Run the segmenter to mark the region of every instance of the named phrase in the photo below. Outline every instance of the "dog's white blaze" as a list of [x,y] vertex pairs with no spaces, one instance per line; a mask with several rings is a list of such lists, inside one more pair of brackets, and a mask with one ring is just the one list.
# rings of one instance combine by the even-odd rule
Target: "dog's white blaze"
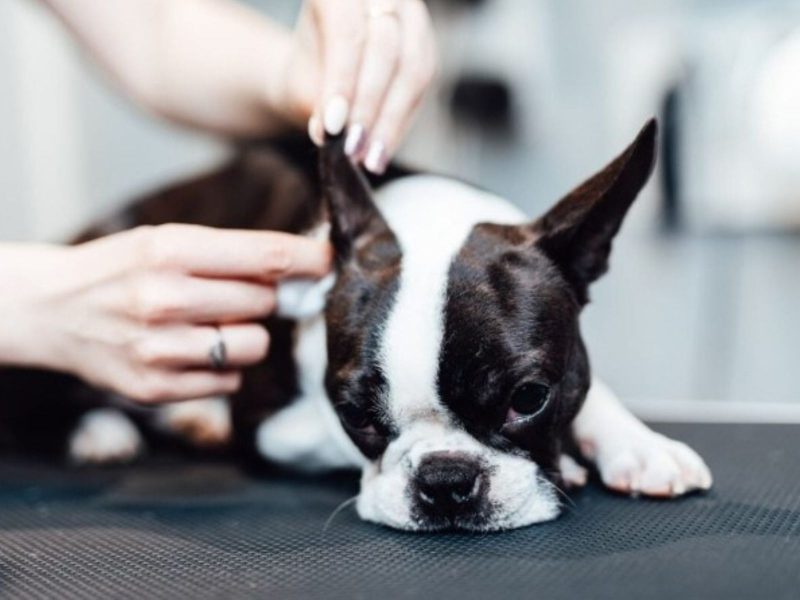
[[437,400],[436,379],[443,332],[443,317],[449,267],[474,226],[482,222],[514,224],[525,221],[525,215],[506,200],[450,179],[432,176],[415,176],[402,179],[381,188],[376,196],[377,203],[390,227],[396,234],[403,253],[398,293],[386,324],[381,351],[381,362],[389,387],[390,400],[388,407],[397,423],[403,425],[419,415],[444,414],[444,409]]

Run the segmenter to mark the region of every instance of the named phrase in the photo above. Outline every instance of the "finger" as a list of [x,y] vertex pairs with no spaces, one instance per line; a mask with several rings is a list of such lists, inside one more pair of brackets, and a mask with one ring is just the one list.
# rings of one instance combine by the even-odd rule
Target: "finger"
[[190,273],[198,276],[253,279],[270,282],[289,277],[319,277],[330,271],[332,251],[328,243],[307,237],[278,232],[216,229],[194,225],[172,224],[143,230],[139,237],[140,249],[138,260],[147,266],[164,267]]
[[402,4],[400,12],[402,24],[402,47],[399,67],[381,108],[379,117],[373,129],[363,165],[374,173],[384,172],[390,158],[394,154],[411,122],[436,71],[436,56],[428,13],[423,3],[418,0],[409,0]]
[[377,119],[379,110],[386,94],[398,63],[401,39],[400,24],[396,15],[384,13],[371,16],[368,21],[368,35],[355,93],[345,145],[345,153],[357,159],[364,149],[368,134]]
[[144,366],[153,367],[182,369],[195,368],[208,368],[211,364],[210,352],[221,336],[225,346],[225,364],[232,368],[239,368],[256,364],[266,357],[269,345],[269,335],[265,328],[256,324],[223,325],[218,331],[212,327],[201,327],[181,326],[155,331],[136,346],[136,357]]
[[340,0],[334,3],[327,0],[318,0],[314,6],[321,36],[322,66],[322,94],[315,112],[316,118],[320,119],[326,133],[330,135],[337,135],[342,132],[347,122],[359,72],[364,44],[366,39],[366,17],[361,0]]
[[316,146],[321,147],[324,143],[324,128],[321,120],[319,116],[313,113],[308,122],[308,133],[309,137]]
[[148,275],[135,284],[134,298],[130,304],[133,317],[146,323],[188,322],[193,323],[232,323],[266,317],[276,308],[276,291],[269,285],[226,279],[208,279],[168,274],[164,275]]
[[128,396],[142,403],[153,404],[217,396],[225,396],[236,392],[241,385],[242,375],[237,371],[221,372],[207,370],[199,371],[155,371],[140,378],[133,386]]

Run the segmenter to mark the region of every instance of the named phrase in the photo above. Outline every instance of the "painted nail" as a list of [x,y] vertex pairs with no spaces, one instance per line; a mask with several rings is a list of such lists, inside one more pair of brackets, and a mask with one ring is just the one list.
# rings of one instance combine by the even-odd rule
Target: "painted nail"
[[324,127],[326,132],[331,135],[337,135],[342,132],[347,121],[349,110],[349,106],[347,101],[342,95],[337,95],[328,100],[324,110],[323,121]]
[[366,140],[366,130],[361,124],[353,124],[348,128],[348,132],[345,139],[344,150],[347,156],[352,157],[360,153],[363,149],[364,143]]
[[318,146],[322,146],[324,142],[322,128],[320,120],[315,114],[308,120],[308,134],[313,143]]
[[388,161],[384,143],[380,141],[375,141],[370,146],[364,161],[364,166],[370,171],[376,174],[381,174],[385,171]]

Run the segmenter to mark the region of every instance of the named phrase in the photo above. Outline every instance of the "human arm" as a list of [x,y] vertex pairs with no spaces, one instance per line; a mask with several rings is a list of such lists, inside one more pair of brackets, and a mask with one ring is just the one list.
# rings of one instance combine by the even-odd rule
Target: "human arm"
[[422,0],[309,0],[304,5],[295,28],[290,29],[241,4],[227,0],[44,0],[125,93],[149,110],[177,122],[226,135],[246,137],[272,135],[288,127],[308,127],[313,139],[319,144],[325,132],[335,134],[347,127],[349,153],[375,172],[382,171],[400,143],[436,70],[436,52],[428,12]]
[[[281,279],[294,276],[321,276],[329,270],[331,255],[329,244],[281,233],[220,230],[188,225],[170,225],[135,229],[73,247],[25,244],[0,244],[0,310],[5,322],[0,331],[0,364],[45,368],[74,374],[98,386],[147,403],[229,394],[239,386],[241,368],[262,360],[268,350],[269,334],[257,321],[275,309],[275,283]],[[228,348],[228,370],[212,370],[208,353],[216,338],[218,325]]]

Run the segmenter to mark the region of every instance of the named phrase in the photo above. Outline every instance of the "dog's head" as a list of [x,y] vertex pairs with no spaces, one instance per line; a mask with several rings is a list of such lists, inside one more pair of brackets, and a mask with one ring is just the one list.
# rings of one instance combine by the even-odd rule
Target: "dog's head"
[[[611,244],[630,205],[648,179],[654,164],[656,125],[651,121],[617,159],[562,199],[542,217],[531,223],[513,225],[475,224],[442,268],[432,263],[428,274],[424,249],[405,248],[374,203],[368,185],[334,141],[323,150],[321,164],[323,187],[331,212],[331,240],[335,248],[337,277],[327,301],[328,363],[325,385],[344,429],[368,461],[357,506],[361,517],[403,529],[428,530],[447,528],[490,530],[517,527],[554,518],[560,509],[557,495],[559,446],[589,387],[588,359],[579,330],[578,314],[588,299],[588,286],[606,271]],[[412,215],[422,223],[427,214]]]

